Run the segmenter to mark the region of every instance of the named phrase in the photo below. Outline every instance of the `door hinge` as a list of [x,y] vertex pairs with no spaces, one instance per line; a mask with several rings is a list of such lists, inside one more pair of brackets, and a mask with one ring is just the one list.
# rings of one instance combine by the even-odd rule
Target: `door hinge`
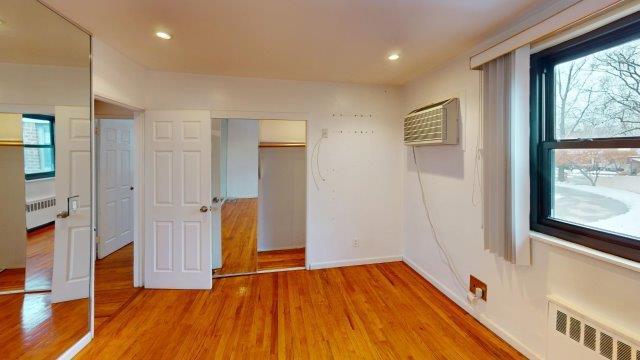
[[99,127],[95,127],[95,130],[94,131],[96,136],[99,136],[100,134],[100,129]]

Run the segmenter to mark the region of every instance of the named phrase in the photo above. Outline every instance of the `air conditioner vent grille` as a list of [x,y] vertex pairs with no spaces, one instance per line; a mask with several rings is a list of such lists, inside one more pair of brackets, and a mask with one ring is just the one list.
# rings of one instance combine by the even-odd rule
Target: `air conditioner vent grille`
[[458,141],[458,128],[459,102],[457,98],[453,98],[448,100],[427,106],[416,110],[407,115],[404,120],[404,144],[409,145],[450,144],[456,144]]

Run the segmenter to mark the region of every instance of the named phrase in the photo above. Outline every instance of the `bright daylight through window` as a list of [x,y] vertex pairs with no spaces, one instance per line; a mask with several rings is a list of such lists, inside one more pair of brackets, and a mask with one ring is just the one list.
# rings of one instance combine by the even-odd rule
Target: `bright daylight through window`
[[[555,99],[556,139],[586,139],[640,136],[640,39],[561,64],[555,65]],[[594,148],[590,149],[557,149],[552,153],[555,162],[554,191],[551,217],[604,230],[640,238],[640,150],[636,148]]]
[[640,259],[640,27],[637,21],[615,29],[587,35],[532,56],[532,229],[546,233],[629,258]]

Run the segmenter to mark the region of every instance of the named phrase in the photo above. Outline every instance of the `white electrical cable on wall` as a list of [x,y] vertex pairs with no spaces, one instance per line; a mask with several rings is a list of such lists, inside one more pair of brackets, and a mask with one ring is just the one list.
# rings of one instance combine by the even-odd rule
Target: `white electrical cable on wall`
[[[323,137],[322,134],[316,142],[312,150],[311,159],[311,170],[312,176],[316,189],[318,190],[320,189],[316,173],[317,172],[318,177],[323,181],[327,180],[322,176],[320,169],[319,162],[320,147]],[[315,172],[314,169],[314,163],[315,165]],[[315,162],[313,161],[315,156]]]
[[[413,159],[416,169],[421,194],[421,198],[424,209],[427,222],[430,227],[435,241],[446,260],[447,265],[451,271],[457,283],[465,294],[469,293],[469,291],[466,287],[466,285],[460,276],[446,248],[439,239],[432,219],[430,210],[426,196],[423,183],[420,169],[418,163],[415,150],[415,146],[412,146]],[[464,297],[468,302],[468,297]]]

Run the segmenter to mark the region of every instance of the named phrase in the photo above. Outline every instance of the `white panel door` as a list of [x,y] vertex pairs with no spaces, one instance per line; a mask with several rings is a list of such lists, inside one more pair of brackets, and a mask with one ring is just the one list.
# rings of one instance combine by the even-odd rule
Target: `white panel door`
[[[73,107],[61,106],[55,108],[55,144],[56,172],[55,183],[56,209],[59,214],[55,221],[55,232],[52,281],[52,302],[58,302],[83,298],[88,298],[91,255],[91,190],[90,186],[91,176],[91,132],[90,111],[89,107]],[[77,208],[68,207],[69,197],[76,200]]]
[[147,111],[145,115],[145,176],[147,180],[145,186],[145,287],[150,288],[198,289],[210,289],[212,285],[211,196],[211,120],[209,111],[191,110],[181,111]]
[[131,147],[133,124],[133,120],[112,120],[102,119],[100,123],[100,160],[98,180],[99,185],[98,230],[99,238],[98,247],[98,258],[103,258],[133,241],[133,199],[132,152]]

